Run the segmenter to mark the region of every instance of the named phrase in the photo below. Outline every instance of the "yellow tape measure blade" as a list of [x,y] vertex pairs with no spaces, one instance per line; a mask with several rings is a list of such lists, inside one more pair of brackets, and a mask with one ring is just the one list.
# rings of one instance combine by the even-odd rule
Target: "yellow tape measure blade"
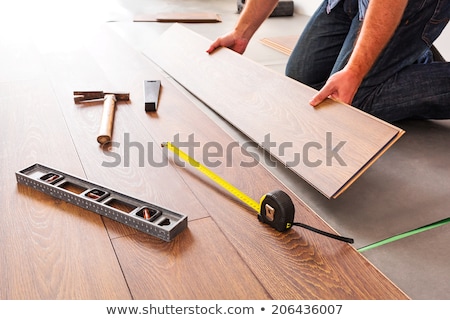
[[176,155],[187,162],[192,166],[201,172],[212,180],[217,184],[226,190],[248,206],[253,209],[259,214],[260,212],[260,203],[254,200],[243,192],[221,177],[197,161],[174,145],[169,142],[162,143],[162,147],[166,147]]

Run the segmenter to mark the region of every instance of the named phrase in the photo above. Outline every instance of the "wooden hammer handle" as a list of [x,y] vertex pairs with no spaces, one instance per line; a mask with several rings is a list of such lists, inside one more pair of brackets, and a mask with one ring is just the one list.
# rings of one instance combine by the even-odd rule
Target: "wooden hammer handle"
[[97,141],[102,145],[111,141],[113,124],[114,120],[115,106],[116,99],[114,94],[106,94],[104,101],[102,117],[98,136]]

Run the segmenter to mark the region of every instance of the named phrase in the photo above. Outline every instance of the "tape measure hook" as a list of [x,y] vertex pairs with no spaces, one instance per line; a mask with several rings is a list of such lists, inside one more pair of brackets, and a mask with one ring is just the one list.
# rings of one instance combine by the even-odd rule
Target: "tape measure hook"
[[261,198],[260,205],[260,211],[258,215],[258,220],[269,225],[279,231],[284,232],[292,227],[295,214],[295,208],[293,203],[291,199],[288,194],[281,190],[275,190],[265,195]]
[[265,207],[265,217],[270,221],[274,221],[275,217],[275,209],[268,204],[266,202]]

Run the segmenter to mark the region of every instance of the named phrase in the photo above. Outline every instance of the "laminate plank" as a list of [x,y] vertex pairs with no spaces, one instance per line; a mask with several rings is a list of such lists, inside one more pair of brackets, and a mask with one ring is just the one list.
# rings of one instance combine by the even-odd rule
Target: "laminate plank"
[[[2,245],[2,253],[0,259],[0,299],[129,299],[130,294],[105,228],[99,216],[77,207],[60,201],[33,189],[17,184],[14,173],[37,162],[49,165],[82,176],[84,174],[49,81],[43,74],[39,73],[39,77],[34,78],[34,70],[43,68],[39,66],[33,69],[33,74],[17,73],[11,80],[0,83],[0,103],[2,114],[0,121],[0,154],[1,164],[0,205],[2,212],[0,219],[0,241]],[[21,60],[23,69],[27,66],[26,61]],[[23,80],[17,80],[19,75],[24,76]]]
[[289,78],[276,73],[226,48],[222,48],[210,56],[205,52],[211,41],[176,23],[145,50],[145,54],[196,96],[241,131],[329,198],[337,197],[352,183],[389,147],[403,134],[402,130],[349,106],[328,99],[315,109],[306,103],[316,91]]
[[143,13],[135,15],[133,21],[138,22],[174,22],[197,23],[214,23],[222,21],[220,15],[216,13],[210,12],[162,12],[155,14],[147,14]]
[[237,299],[266,300],[271,298],[250,269],[244,264],[238,253],[211,218],[204,218],[190,223],[189,230],[179,235],[176,240],[169,243],[163,242],[137,234],[129,237],[114,239],[113,243],[115,247],[133,293],[133,298],[138,300],[159,299],[169,300],[178,299],[189,300],[193,299],[210,300]]
[[268,46],[289,56],[291,54],[294,47],[299,37],[298,35],[290,35],[288,36],[271,37],[263,38],[259,41],[264,44]]
[[[407,299],[406,295],[402,292],[352,247],[304,230],[295,228],[286,233],[280,233],[269,227],[258,222],[255,213],[187,164],[176,163],[174,155],[168,155],[170,162],[206,209],[229,243],[234,247],[247,265],[244,270],[249,267],[272,299]],[[97,62],[114,85],[120,84],[129,87],[138,108],[133,108],[135,121],[141,123],[155,142],[172,140],[177,134],[184,143],[191,134],[199,145],[191,151],[193,156],[204,163],[219,160],[218,166],[210,166],[213,170],[255,199],[274,189],[283,189],[291,195],[297,211],[297,220],[331,232],[333,231],[326,223],[259,164],[235,141],[226,134],[182,92],[144,56],[127,46],[120,38],[105,31],[100,33],[102,44],[94,40],[89,46]],[[143,83],[144,79],[160,79],[162,84],[159,108],[156,113],[144,113]],[[127,238],[116,238],[114,243],[121,261],[132,260],[134,256],[143,256],[147,247]],[[134,296],[144,297],[151,296],[146,273],[139,273],[135,267],[127,267],[126,275]],[[174,260],[180,259],[182,266],[186,263],[182,254],[185,236],[197,239],[193,243],[202,242],[202,228],[195,227],[186,234],[181,234],[176,240],[181,249],[175,253],[170,251]],[[184,297],[188,295],[186,287],[178,282],[171,283],[164,281],[159,292],[165,296],[171,291]],[[209,157],[203,148],[212,145],[222,148],[222,153]],[[202,296],[217,296],[217,289],[212,286],[203,288]],[[207,254],[220,257],[224,254],[215,243]],[[201,274],[207,278],[216,277],[216,269]],[[152,259],[166,261],[167,257],[152,257]],[[235,264],[236,273],[244,266]],[[168,288],[169,285],[182,286],[181,288]],[[151,278],[152,286],[157,285],[156,280]],[[181,274],[187,276],[187,271],[182,269]],[[223,247],[229,245],[218,240]],[[243,162],[253,164],[243,167]],[[150,262],[140,262],[146,265],[150,267]],[[201,293],[191,293],[197,298]],[[231,279],[235,279],[235,275],[227,275]],[[247,286],[254,287],[252,280]],[[199,278],[200,283],[205,283],[203,278]],[[132,245],[133,249],[127,249],[127,245]],[[118,64],[122,68],[112,68]],[[176,194],[182,199],[184,194]]]

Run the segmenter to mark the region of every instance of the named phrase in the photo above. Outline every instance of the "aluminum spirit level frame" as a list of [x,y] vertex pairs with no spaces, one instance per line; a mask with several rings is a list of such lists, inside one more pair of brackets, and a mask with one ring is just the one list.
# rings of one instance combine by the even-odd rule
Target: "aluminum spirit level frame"
[[187,227],[187,216],[166,209],[147,202],[142,201],[102,186],[51,168],[45,166],[40,164],[35,164],[16,173],[16,178],[18,183],[28,186],[54,197],[116,221],[145,233],[156,237],[168,242]]

